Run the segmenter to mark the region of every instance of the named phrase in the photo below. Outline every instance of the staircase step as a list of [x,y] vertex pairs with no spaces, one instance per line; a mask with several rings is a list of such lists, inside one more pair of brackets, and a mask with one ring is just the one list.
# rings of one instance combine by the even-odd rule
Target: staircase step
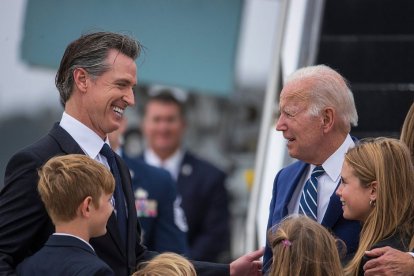
[[341,34],[345,35],[350,34],[414,34],[414,0],[327,0],[325,7],[323,24],[322,29],[322,34]]
[[395,36],[397,37],[383,36],[378,37],[372,36],[322,36],[321,38],[317,60],[317,64],[325,64],[340,71],[346,78],[352,82],[373,83],[414,83],[414,75],[411,69],[414,68],[414,36]]
[[414,84],[391,84],[387,85],[379,84],[351,84],[351,88],[353,92],[357,109],[358,110],[359,120],[358,126],[352,130],[353,134],[359,137],[374,136],[399,136],[404,119],[410,107],[414,100]]

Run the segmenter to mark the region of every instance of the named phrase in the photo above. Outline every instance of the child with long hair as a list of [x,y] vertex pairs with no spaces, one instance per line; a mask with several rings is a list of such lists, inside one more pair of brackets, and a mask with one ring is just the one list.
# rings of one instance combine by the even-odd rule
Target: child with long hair
[[[273,262],[270,274],[274,276],[283,275],[301,275],[324,276],[336,276],[343,275],[338,251],[336,242],[334,238],[325,228],[315,221],[305,216],[299,215],[294,215],[286,218],[277,226],[269,230],[269,240],[273,253]],[[346,249],[342,245],[341,249]]]
[[365,256],[365,251],[379,247],[389,246],[406,252],[411,248],[410,241],[414,231],[414,203],[413,199],[414,189],[414,170],[409,150],[405,144],[399,140],[388,138],[376,138],[358,144],[347,152],[341,174],[342,181],[337,191],[342,203],[344,212],[343,214],[346,219],[359,220],[363,225],[358,249],[353,258],[345,268],[345,275],[364,275],[363,266],[367,260]]

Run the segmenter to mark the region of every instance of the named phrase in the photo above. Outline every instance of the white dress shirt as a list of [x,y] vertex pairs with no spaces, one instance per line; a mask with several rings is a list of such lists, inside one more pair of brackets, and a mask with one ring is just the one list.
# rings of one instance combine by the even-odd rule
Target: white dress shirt
[[[144,152],[144,158],[146,163],[153,166],[165,169],[170,173],[175,182],[177,181],[180,170],[181,163],[184,156],[184,152],[182,149],[178,149],[172,156],[167,159],[163,161],[159,158],[153,150],[148,147]],[[180,194],[177,193],[176,198],[174,202],[174,221],[177,226],[181,231],[186,232],[188,231],[188,226],[186,218],[183,210],[181,206],[182,199]]]
[[[329,202],[330,198],[335,191],[339,183],[341,174],[342,166],[347,150],[355,145],[349,133],[342,144],[322,165],[325,171],[325,173],[318,178],[318,206],[317,221],[321,223],[325,215]],[[297,214],[299,210],[300,197],[306,182],[310,177],[312,171],[316,166],[311,164],[306,173],[302,177],[293,194],[290,202],[288,205],[288,210],[289,214]]]
[[161,160],[153,150],[149,148],[147,148],[144,153],[144,158],[147,163],[151,165],[156,167],[160,167],[166,169],[171,175],[175,181],[177,181],[180,170],[181,163],[184,155],[184,153],[182,149],[178,149],[174,154],[165,160]]
[[81,148],[86,155],[99,162],[105,165],[109,170],[110,168],[105,157],[99,153],[105,143],[109,144],[108,139],[104,140],[92,130],[82,123],[65,112],[64,111],[60,122],[60,126],[68,132]]

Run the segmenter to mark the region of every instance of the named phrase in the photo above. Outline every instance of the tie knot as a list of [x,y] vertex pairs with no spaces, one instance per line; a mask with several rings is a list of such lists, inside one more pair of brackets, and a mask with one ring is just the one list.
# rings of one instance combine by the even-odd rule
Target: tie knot
[[318,177],[320,176],[325,172],[322,166],[316,166],[313,170],[311,174],[312,177]]
[[108,160],[112,160],[110,159],[114,158],[114,154],[112,150],[108,144],[106,143],[105,142],[100,152],[103,156],[105,156]]

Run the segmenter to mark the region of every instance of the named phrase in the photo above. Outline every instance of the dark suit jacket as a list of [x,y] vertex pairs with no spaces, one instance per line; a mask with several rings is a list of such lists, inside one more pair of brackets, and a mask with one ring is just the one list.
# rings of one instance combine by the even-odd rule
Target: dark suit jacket
[[[189,255],[191,259],[206,261],[216,261],[220,254],[229,250],[230,238],[228,200],[228,193],[225,186],[226,174],[208,162],[200,159],[187,151],[184,155],[181,165],[177,181],[177,189],[178,193],[182,198],[182,207],[186,216],[189,230],[187,234],[189,249]],[[144,158],[142,154],[140,158]]]
[[[398,232],[395,233],[395,234],[388,237],[374,244],[369,250],[371,250],[375,248],[379,248],[387,246],[389,246],[396,249],[404,252],[408,252],[409,250],[409,246],[411,238],[412,237],[406,237]],[[359,269],[359,275],[363,276],[364,272],[363,267],[368,260],[370,260],[370,258],[366,256],[364,256],[361,261]]]
[[[5,176],[5,184],[0,194],[0,275],[13,274],[16,265],[26,258],[39,250],[54,231],[53,225],[37,192],[37,184],[38,180],[37,169],[53,156],[76,153],[83,154],[82,150],[72,137],[57,123],[47,135],[35,143],[23,149],[12,157],[7,166]],[[113,213],[107,222],[107,232],[104,236],[90,240],[98,256],[113,269],[116,275],[130,275],[135,269],[137,263],[147,260],[156,254],[147,250],[140,243],[140,237],[141,229],[137,220],[132,190],[129,170],[120,157],[116,155],[116,159],[120,173],[128,211],[128,224],[127,249],[123,248],[120,235],[117,227],[115,215]],[[210,271],[228,272],[228,267],[217,265],[201,264],[201,268]]]
[[[302,177],[309,165],[301,161],[298,161],[281,170],[276,176],[273,186],[272,198],[269,209],[270,211],[267,228],[268,230],[273,226],[278,224],[282,219],[288,215],[288,205],[294,192]],[[338,238],[345,242],[348,254],[355,252],[358,246],[359,238],[361,227],[359,221],[352,221],[344,219],[342,213],[343,215],[342,205],[338,196],[334,192],[330,198],[326,213],[321,223],[324,226],[334,234]],[[272,260],[272,252],[267,241],[265,251],[263,262],[266,271]]]
[[[132,185],[135,197],[135,204],[138,216],[143,232],[143,243],[150,250],[161,252],[174,252],[180,254],[184,254],[186,249],[186,236],[185,232],[181,231],[175,223],[174,214],[174,202],[176,198],[176,186],[174,181],[168,172],[162,169],[148,165],[141,160],[137,160],[130,158],[122,153],[122,157],[131,171]],[[145,198],[138,198],[139,191],[148,193]]]
[[57,235],[51,235],[45,245],[36,253],[21,263],[17,268],[18,275],[25,276],[38,276],[50,275],[71,276],[75,275],[84,276],[94,275],[99,276],[113,276],[115,275],[111,268],[99,258],[92,249],[82,241],[74,237]]

